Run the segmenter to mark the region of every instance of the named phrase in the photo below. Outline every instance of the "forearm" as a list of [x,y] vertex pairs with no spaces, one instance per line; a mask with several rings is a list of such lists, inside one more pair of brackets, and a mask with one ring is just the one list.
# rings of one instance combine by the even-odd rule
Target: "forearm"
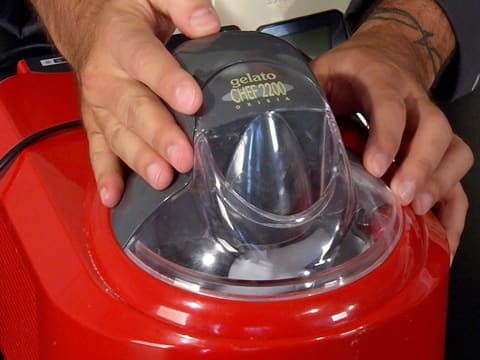
[[49,35],[58,49],[74,67],[80,66],[83,57],[88,56],[89,46],[93,40],[95,33],[95,20],[106,0],[31,0],[32,3],[40,17]]
[[390,48],[391,52],[397,55],[395,60],[417,78],[426,89],[430,88],[443,68],[447,63],[455,48],[455,36],[448,19],[442,10],[434,0],[420,0],[416,1],[406,0],[384,0],[379,2],[372,12],[355,33],[357,37],[365,33],[375,32],[385,46]]

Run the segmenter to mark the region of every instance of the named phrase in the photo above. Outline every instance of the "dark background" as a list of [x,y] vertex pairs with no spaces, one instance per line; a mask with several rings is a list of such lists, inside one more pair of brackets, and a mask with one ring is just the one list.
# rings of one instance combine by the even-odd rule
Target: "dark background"
[[469,209],[466,221],[466,225],[458,251],[453,263],[451,274],[447,336],[447,360],[455,360],[480,359],[480,238],[480,143],[480,88],[475,92],[443,107],[445,112],[448,117],[455,132],[469,144],[475,154],[475,163],[472,169],[462,181],[469,200]]

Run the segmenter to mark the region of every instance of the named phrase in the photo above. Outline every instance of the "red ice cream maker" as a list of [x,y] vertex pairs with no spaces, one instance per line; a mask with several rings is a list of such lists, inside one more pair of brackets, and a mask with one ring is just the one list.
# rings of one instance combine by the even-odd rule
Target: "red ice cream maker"
[[0,83],[0,290],[0,348],[5,360],[64,359],[325,359],[443,359],[450,255],[445,234],[434,214],[417,217],[408,206],[401,208],[384,182],[369,175],[358,162],[359,135],[343,127],[341,135],[323,94],[301,54],[281,40],[259,33],[231,32],[184,43],[174,53],[181,64],[194,75],[204,92],[204,107],[192,117],[176,114],[177,120],[192,141],[195,153],[195,166],[189,174],[179,175],[166,191],[154,191],[138,176],[130,175],[122,202],[112,211],[100,204],[89,162],[86,135],[74,120],[80,118],[76,81],[70,72],[52,72],[49,66],[38,71],[24,61],[19,63],[18,72]]

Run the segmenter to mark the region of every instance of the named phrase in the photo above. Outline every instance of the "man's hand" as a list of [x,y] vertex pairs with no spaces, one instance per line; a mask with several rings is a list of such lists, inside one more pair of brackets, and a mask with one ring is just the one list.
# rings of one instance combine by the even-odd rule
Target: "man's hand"
[[173,168],[180,172],[190,171],[193,163],[193,156],[191,144],[161,100],[180,113],[191,114],[197,111],[202,102],[202,93],[196,82],[175,60],[164,46],[176,27],[188,36],[194,38],[217,32],[221,26],[215,11],[208,0],[125,0],[107,1],[99,0],[51,2],[36,0],[35,4],[57,46],[73,67],[78,77],[82,102],[82,114],[89,141],[91,160],[101,198],[104,205],[112,207],[119,201],[124,188],[121,160],[140,175],[154,188],[163,189],[172,182]]
[[438,202],[439,217],[447,232],[453,255],[456,250],[464,224],[468,202],[459,181],[472,165],[473,159],[471,150],[460,138],[453,133],[448,121],[441,111],[429,98],[429,90],[434,80],[452,52],[454,45],[454,39],[448,20],[434,1],[426,0],[415,1],[387,0],[380,3],[370,17],[346,43],[313,62],[312,67],[323,86],[330,104],[336,114],[363,112],[370,121],[370,131],[363,158],[364,165],[370,173],[378,177],[383,176],[394,160],[398,167],[390,183],[392,189],[399,198],[402,205],[411,205],[417,214],[423,215]]

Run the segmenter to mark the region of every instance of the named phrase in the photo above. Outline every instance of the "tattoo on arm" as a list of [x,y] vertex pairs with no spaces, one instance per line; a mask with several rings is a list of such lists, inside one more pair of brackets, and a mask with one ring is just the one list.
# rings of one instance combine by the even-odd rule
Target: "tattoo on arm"
[[434,74],[438,74],[440,68],[443,62],[440,52],[431,44],[431,39],[435,34],[423,28],[422,26],[413,15],[406,11],[398,8],[384,7],[378,7],[373,11],[368,19],[369,20],[392,21],[408,27],[417,32],[419,37],[414,43],[424,48],[427,52]]

